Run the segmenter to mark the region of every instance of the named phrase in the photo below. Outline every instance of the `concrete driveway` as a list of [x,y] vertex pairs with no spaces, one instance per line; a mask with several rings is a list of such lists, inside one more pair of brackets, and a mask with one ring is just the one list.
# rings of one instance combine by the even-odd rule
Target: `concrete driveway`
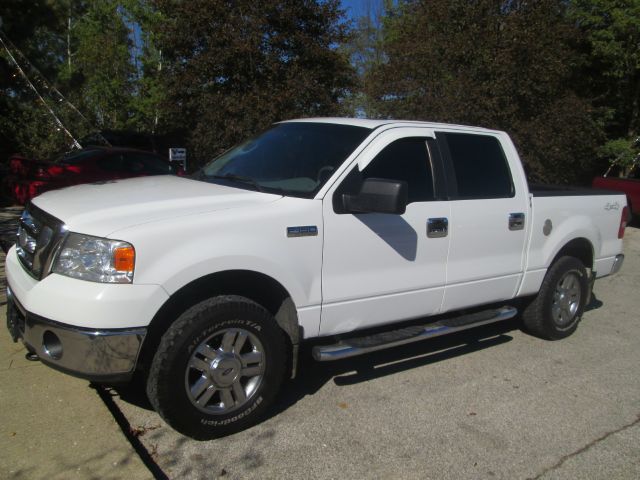
[[[563,341],[546,342],[520,332],[517,322],[485,328],[331,364],[317,364],[305,356],[298,379],[288,385],[275,411],[260,425],[230,437],[199,443],[173,432],[151,409],[137,390],[110,390],[106,402],[114,402],[132,429],[132,436],[145,447],[139,450],[160,467],[152,473],[159,477],[204,479],[219,478],[347,478],[518,479],[640,479],[640,299],[640,229],[629,228],[625,241],[626,261],[621,274],[596,282],[596,297],[575,335]],[[38,394],[26,372],[0,389],[2,433],[1,478],[39,478],[23,470],[6,470],[10,465],[28,465],[31,458],[49,464],[50,468],[33,472],[71,472],[65,465],[72,465],[78,478],[104,477],[107,471],[113,478],[153,476],[149,469],[143,472],[125,444],[97,446],[112,463],[112,470],[90,471],[91,457],[80,447],[69,444],[68,432],[80,423],[85,427],[73,431],[84,441],[113,435],[117,424],[98,396],[83,383],[54,372],[47,376],[47,397],[25,404],[24,397]],[[16,425],[31,414],[23,435],[39,439],[37,443],[11,449]],[[55,399],[75,398],[80,392],[87,408],[63,409]],[[3,355],[8,333],[1,328]],[[41,442],[52,435],[61,441]],[[44,366],[29,367],[48,372]]]
[[288,386],[275,413],[261,425],[227,438],[199,443],[175,433],[150,409],[141,395],[126,391],[114,399],[131,424],[151,429],[139,437],[169,478],[370,478],[463,479],[493,478],[640,479],[640,265],[640,230],[628,229],[625,243],[627,259],[621,274],[596,282],[596,297],[576,334],[565,340],[551,343],[521,333],[517,323],[482,329],[332,364],[303,361],[299,379]]

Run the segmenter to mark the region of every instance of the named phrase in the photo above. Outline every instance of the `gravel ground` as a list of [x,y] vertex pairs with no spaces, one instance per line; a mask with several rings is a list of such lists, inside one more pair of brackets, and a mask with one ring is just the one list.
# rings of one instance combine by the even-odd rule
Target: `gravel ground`
[[595,297],[576,334],[562,341],[548,342],[521,333],[516,322],[485,328],[331,364],[318,364],[305,357],[297,380],[287,385],[277,407],[268,420],[244,432],[209,442],[195,442],[171,430],[135,391],[113,391],[114,399],[152,457],[169,478],[324,478],[343,478],[472,479],[484,478],[577,479],[640,479],[640,330],[638,284],[640,280],[640,229],[629,228],[625,242],[626,261],[621,274],[596,282]]

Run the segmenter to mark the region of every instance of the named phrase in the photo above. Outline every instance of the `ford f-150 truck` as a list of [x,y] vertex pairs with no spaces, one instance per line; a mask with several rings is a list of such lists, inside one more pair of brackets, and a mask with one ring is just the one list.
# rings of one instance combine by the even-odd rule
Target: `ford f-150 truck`
[[299,344],[313,339],[312,356],[319,361],[335,360],[508,319],[520,313],[526,331],[548,339],[561,339],[576,331],[596,278],[616,273],[623,263],[622,242],[627,216],[625,195],[614,192],[529,187],[515,147],[506,133],[482,128],[420,122],[350,119],[306,119],[282,122],[211,161],[191,178],[161,176],[71,187],[37,196],[22,214],[17,243],[7,254],[8,326],[14,340],[21,339],[30,353],[53,368],[98,382],[144,381],[151,404],[173,428],[191,437],[205,439],[232,433],[256,423],[274,401],[286,378],[295,374]]

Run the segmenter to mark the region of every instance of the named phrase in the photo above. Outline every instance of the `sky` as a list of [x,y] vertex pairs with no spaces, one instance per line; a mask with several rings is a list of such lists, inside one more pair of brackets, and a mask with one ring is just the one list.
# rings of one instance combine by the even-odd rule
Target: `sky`
[[367,3],[371,3],[366,0],[341,0],[342,6],[346,10],[347,17],[354,20],[361,16],[365,14],[366,8]]

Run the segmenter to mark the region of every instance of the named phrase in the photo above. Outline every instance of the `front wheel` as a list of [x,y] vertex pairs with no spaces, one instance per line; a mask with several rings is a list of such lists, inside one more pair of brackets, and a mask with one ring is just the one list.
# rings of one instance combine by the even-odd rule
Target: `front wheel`
[[273,401],[283,381],[286,368],[286,344],[284,334],[270,314],[259,305],[243,297],[233,296],[220,296],[203,301],[184,312],[164,334],[153,360],[147,383],[147,394],[152,405],[168,424],[181,433],[196,439],[210,439],[234,433],[255,424]]
[[548,270],[537,296],[525,309],[523,313],[523,320],[525,328],[534,335],[551,340],[561,339],[569,336],[576,330],[584,310],[588,295],[589,283],[586,270],[582,262],[573,257],[566,256],[558,259]]

